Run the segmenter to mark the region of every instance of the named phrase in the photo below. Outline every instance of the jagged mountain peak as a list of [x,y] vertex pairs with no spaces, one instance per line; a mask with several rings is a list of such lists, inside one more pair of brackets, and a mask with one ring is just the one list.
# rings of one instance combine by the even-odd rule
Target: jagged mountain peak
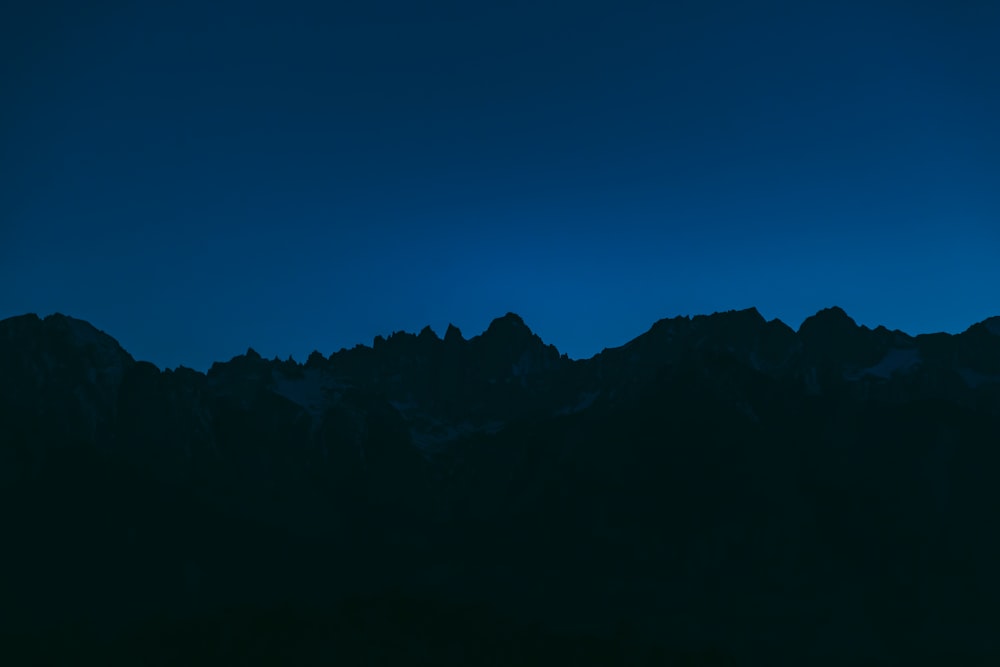
[[995,316],[978,323],[983,327],[991,334],[996,336],[1000,336],[1000,316]]
[[506,377],[522,377],[534,374],[542,370],[552,368],[559,360],[558,350],[552,345],[548,345],[524,323],[521,317],[513,313],[509,313],[493,320],[485,332],[469,341],[469,359],[476,358],[476,364],[486,376],[495,378]]
[[41,328],[41,320],[35,313],[29,313],[24,315],[16,316],[0,320],[0,340],[5,340],[14,341],[32,335]]
[[491,347],[495,345],[521,347],[534,343],[540,347],[545,345],[540,338],[526,325],[521,317],[513,313],[508,313],[493,320],[485,331],[474,339],[480,345],[485,344]]
[[527,330],[530,334],[530,329],[519,315],[509,312],[501,317],[495,318],[490,324],[485,333],[501,331],[518,330]]
[[805,346],[806,357],[810,362],[825,366],[840,366],[844,368],[858,369],[871,367],[879,363],[893,343],[894,336],[887,331],[874,331],[865,326],[861,326],[841,308],[834,306],[820,311],[803,322],[798,332],[798,336]]
[[767,322],[755,306],[743,309],[733,309],[725,311],[718,311],[706,317],[717,320],[738,320],[763,323]]
[[262,377],[270,374],[270,369],[274,366],[286,363],[279,360],[265,360],[253,347],[249,347],[244,354],[238,355],[225,362],[216,362],[208,369],[207,376],[215,381],[220,381],[226,378],[243,377],[250,375]]
[[326,366],[327,360],[325,356],[317,350],[314,350],[308,357],[305,366],[308,368],[320,368]]
[[838,306],[832,306],[827,308],[822,309],[815,314],[805,319],[799,329],[800,334],[808,334],[813,331],[821,329],[831,331],[842,331],[853,330],[859,328],[855,320],[848,315],[843,309]]
[[88,344],[93,344],[104,350],[123,350],[117,340],[105,332],[97,328],[87,321],[65,315],[61,313],[54,313],[42,319],[42,325],[46,330],[64,335],[68,341],[78,346],[84,346]]
[[86,360],[85,364],[97,378],[105,378],[101,381],[114,385],[120,381],[127,369],[135,363],[134,359],[120,344],[115,338],[94,326],[90,322],[58,313],[54,313],[41,320],[36,320],[30,329],[49,341],[48,349],[65,359],[78,356]]
[[58,412],[59,418],[51,425],[66,437],[73,428],[76,435],[93,438],[99,432],[104,432],[113,421],[121,382],[136,362],[114,338],[85,321],[56,313],[42,319],[32,315],[0,321],[0,338],[4,343],[0,350],[0,401],[12,398],[12,405],[29,413],[41,414],[47,410]]
[[119,366],[135,362],[132,358],[122,347],[116,339],[84,320],[70,317],[60,313],[54,313],[42,319],[35,314],[29,314],[0,320],[0,338],[45,340],[48,344],[65,349],[86,349],[92,354],[94,363]]
[[464,338],[460,329],[453,324],[449,323],[444,338],[445,343],[451,343],[464,342]]
[[721,327],[738,332],[748,329],[755,329],[768,323],[755,306],[745,309],[737,310],[717,311],[709,315],[681,316],[661,319],[654,323],[647,333],[675,332],[679,329],[686,329],[690,324],[694,330]]
[[752,336],[753,332],[767,324],[766,320],[755,307],[745,309],[716,312],[707,316],[696,316],[693,321],[699,326],[704,324],[711,328],[719,327],[736,336]]
[[861,326],[840,307],[834,306],[819,311],[803,321],[797,333],[806,344],[826,346],[834,345],[839,341],[855,338],[861,331],[871,331]]

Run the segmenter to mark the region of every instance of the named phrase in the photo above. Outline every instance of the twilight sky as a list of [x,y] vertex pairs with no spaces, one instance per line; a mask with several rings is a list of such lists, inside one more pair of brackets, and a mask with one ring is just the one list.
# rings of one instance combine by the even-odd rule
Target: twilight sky
[[597,1],[361,0],[354,2],[94,2],[23,2],[0,19],[0,317],[58,312],[89,320],[142,360],[203,370],[252,346],[266,357],[332,352],[396,330],[443,329],[452,321],[470,338],[507,310],[517,312],[544,339],[576,359],[624,343],[663,317],[753,306],[794,326],[823,306],[840,305],[859,322],[916,332],[960,331],[1000,309],[1000,1]]

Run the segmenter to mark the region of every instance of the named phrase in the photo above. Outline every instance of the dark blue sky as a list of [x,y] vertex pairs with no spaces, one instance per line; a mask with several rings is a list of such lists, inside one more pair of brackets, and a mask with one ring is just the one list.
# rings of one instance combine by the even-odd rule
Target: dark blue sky
[[392,332],[455,324],[471,337],[508,310],[519,313],[536,332],[574,358],[622,344],[662,317],[753,306],[794,326],[822,307],[839,304],[861,323],[918,332],[958,331],[1000,309],[1000,2],[978,2],[714,2],[374,1],[314,3],[170,2],[25,2],[0,21],[0,316],[58,311],[88,320],[115,336],[137,358],[201,369],[253,347],[266,356],[330,352]]

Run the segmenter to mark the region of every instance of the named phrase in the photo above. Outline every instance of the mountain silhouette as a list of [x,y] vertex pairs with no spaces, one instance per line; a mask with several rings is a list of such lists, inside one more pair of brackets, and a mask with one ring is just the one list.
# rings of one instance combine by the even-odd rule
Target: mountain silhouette
[[625,345],[572,361],[509,312],[469,339],[451,324],[441,338],[427,326],[417,334],[400,332],[328,356],[314,351],[305,363],[265,359],[252,349],[203,373],[182,367],[168,371],[132,357],[109,335],[73,317],[24,315],[0,321],[0,490],[6,515],[0,652],[5,664],[435,664],[823,665],[1000,664],[1000,538],[992,527],[1000,510],[1000,318],[990,318],[958,334],[918,335],[860,326],[838,307],[809,317],[797,331],[752,309],[661,320]]

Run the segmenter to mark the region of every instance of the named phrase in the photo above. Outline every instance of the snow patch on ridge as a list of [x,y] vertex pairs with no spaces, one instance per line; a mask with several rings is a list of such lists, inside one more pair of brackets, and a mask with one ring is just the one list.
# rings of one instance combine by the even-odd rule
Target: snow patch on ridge
[[273,373],[274,384],[270,389],[275,393],[301,406],[309,413],[314,416],[320,416],[330,402],[329,393],[337,389],[342,389],[347,386],[337,382],[323,371],[312,369],[307,369],[302,378],[289,378],[280,373]]
[[577,404],[573,406],[569,406],[556,411],[554,414],[558,416],[562,416],[576,413],[584,410],[591,406],[594,403],[601,393],[600,391],[594,391],[590,392],[584,392],[579,395]]
[[861,375],[873,375],[880,378],[889,379],[896,373],[904,373],[921,364],[923,360],[917,348],[902,349],[898,348],[891,348],[879,363],[862,371]]
[[983,374],[967,368],[958,369],[959,373],[966,385],[974,389],[984,385],[995,384],[1000,384],[1000,376]]
[[506,422],[495,420],[477,425],[467,420],[454,424],[449,424],[428,418],[426,423],[419,426],[413,425],[410,429],[411,441],[426,458],[441,452],[447,444],[461,438],[477,434],[496,435],[506,426]]
[[528,375],[533,370],[533,366],[530,352],[526,350],[521,355],[517,362],[512,366],[511,373],[513,377],[522,377]]

